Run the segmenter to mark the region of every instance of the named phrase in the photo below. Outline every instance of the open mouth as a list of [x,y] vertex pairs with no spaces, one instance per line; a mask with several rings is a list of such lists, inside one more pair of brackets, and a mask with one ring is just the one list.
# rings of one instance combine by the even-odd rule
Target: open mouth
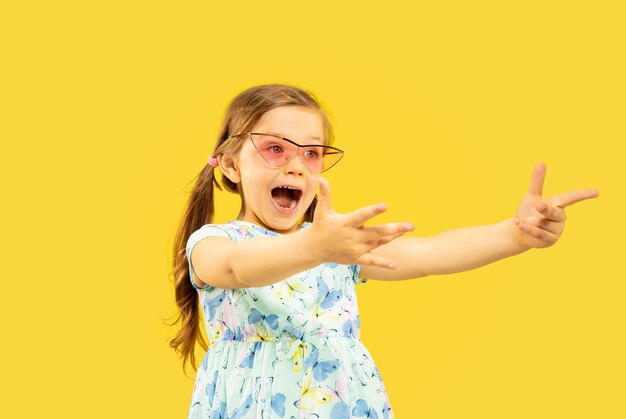
[[289,210],[293,210],[297,205],[302,195],[302,191],[296,187],[284,185],[274,188],[271,192],[272,198],[275,203],[280,209]]

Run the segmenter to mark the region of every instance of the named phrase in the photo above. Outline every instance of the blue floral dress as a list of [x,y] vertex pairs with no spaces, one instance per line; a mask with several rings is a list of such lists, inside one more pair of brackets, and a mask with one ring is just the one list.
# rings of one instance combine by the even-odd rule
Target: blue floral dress
[[[368,281],[358,278],[360,265],[323,264],[268,286],[236,289],[217,288],[206,284],[201,288],[195,285],[190,257],[193,247],[201,240],[209,236],[226,237],[236,242],[251,237],[281,235],[247,221],[233,220],[225,224],[206,224],[190,235],[186,248],[192,284],[198,293],[209,340],[209,348],[197,372],[188,419],[311,418],[394,418],[382,379],[370,354],[360,340],[360,325],[355,286]],[[312,225],[305,221],[303,229]]]

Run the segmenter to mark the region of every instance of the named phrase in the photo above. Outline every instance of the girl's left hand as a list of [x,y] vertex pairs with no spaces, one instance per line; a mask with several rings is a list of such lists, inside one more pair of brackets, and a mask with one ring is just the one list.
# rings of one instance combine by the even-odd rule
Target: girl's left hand
[[546,169],[545,163],[539,163],[535,167],[529,188],[518,210],[514,221],[517,225],[515,229],[515,237],[520,246],[526,249],[531,248],[543,248],[553,245],[558,239],[562,233],[566,217],[564,207],[571,205],[579,201],[599,196],[599,191],[595,189],[577,190],[567,192],[552,196],[544,200],[541,198]]

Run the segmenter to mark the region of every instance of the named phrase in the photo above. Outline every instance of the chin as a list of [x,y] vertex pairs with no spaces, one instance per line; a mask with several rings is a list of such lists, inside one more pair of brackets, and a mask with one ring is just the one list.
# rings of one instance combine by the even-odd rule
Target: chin
[[298,224],[299,220],[303,217],[299,217],[293,216],[292,218],[280,220],[276,222],[276,225],[280,227],[281,230],[286,230],[291,228],[295,225]]
[[276,227],[281,230],[287,230],[291,229],[301,223],[300,222],[300,221],[303,217],[303,215],[296,215],[294,214],[293,216],[286,218],[276,220],[275,223]]

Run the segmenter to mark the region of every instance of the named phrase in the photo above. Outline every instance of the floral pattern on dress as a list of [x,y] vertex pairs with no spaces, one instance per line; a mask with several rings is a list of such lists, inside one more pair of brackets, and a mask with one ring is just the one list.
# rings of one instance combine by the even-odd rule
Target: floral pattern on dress
[[[197,290],[210,345],[196,373],[188,419],[313,418],[394,418],[393,412],[380,374],[369,352],[360,340],[360,324],[355,285],[367,283],[367,279],[359,278],[360,266],[325,263],[268,286],[236,289],[223,289],[206,284],[199,288],[195,282],[190,256],[193,248],[201,239],[212,236],[223,236],[236,242],[253,237],[281,235],[248,221],[234,220],[224,224],[206,224],[191,234],[186,247],[192,285]],[[307,228],[312,224],[304,221],[302,228]]]

